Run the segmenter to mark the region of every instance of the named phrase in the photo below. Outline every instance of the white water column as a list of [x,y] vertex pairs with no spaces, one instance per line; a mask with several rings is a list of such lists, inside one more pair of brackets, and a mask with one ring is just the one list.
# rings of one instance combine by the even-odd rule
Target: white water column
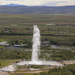
[[32,61],[38,61],[38,55],[40,52],[39,53],[40,49],[40,31],[38,27],[36,26],[38,25],[34,25],[33,36],[32,43],[33,41],[32,52]]

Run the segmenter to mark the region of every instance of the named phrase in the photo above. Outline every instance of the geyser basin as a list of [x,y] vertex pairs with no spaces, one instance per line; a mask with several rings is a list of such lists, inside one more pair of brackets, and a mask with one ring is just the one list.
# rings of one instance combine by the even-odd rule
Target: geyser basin
[[22,61],[16,64],[17,65],[35,65],[48,66],[59,66],[57,67],[61,66],[62,68],[63,65],[56,61],[32,61],[34,62],[30,61]]
[[10,65],[6,67],[4,67],[0,70],[5,71],[12,71],[10,72],[15,71],[16,67],[15,65]]
[[54,61],[39,61],[38,56],[40,53],[40,39],[41,35],[40,37],[40,31],[38,27],[36,26],[38,25],[34,25],[33,37],[32,42],[33,40],[32,53],[32,57],[31,61],[20,61],[20,62],[15,64],[15,67],[14,65],[10,65],[1,69],[1,70],[6,71],[15,71],[16,65],[40,65],[47,66],[45,65],[50,66],[62,66],[60,67],[64,66],[58,62]]
[[26,65],[35,65],[48,66],[53,66],[62,67],[63,65],[56,61],[32,61],[34,62],[30,61],[20,61],[20,62],[13,65],[10,65],[6,67],[1,68],[0,70],[3,71],[10,71],[11,72],[16,70],[16,66],[19,65],[21,66]]
[[42,65],[42,62],[40,61],[30,61],[29,64],[32,65]]

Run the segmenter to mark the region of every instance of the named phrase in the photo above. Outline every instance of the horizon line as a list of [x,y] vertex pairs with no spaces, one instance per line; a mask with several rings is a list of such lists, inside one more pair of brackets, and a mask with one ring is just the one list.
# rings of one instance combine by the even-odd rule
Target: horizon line
[[[58,7],[69,6],[75,6],[75,5],[66,5],[60,6],[56,6],[50,5],[52,6],[42,5],[34,5],[30,7],[36,6],[40,7],[39,6],[43,7],[41,6],[53,7]],[[1,6],[29,6],[27,5],[16,4],[6,4],[4,5],[0,5]]]

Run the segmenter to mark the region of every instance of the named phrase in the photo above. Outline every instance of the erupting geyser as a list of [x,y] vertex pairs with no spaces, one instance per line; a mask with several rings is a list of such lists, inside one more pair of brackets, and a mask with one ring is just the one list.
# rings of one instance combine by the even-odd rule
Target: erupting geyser
[[38,61],[38,55],[40,48],[40,31],[37,27],[37,25],[34,25],[34,29],[33,34],[34,32],[32,42],[33,42],[32,51],[32,61]]
[[38,60],[38,56],[40,53],[40,39],[41,35],[40,37],[40,31],[38,27],[36,26],[38,25],[34,25],[33,36],[32,43],[33,41],[32,52],[32,58],[31,62],[28,63],[30,64],[41,65],[42,64],[41,61]]

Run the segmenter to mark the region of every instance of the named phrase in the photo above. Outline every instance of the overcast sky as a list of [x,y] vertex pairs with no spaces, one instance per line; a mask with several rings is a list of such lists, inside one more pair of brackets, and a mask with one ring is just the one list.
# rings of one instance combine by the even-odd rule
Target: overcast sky
[[0,5],[13,4],[17,4],[31,6],[62,6],[71,5],[75,5],[75,0],[0,0]]

